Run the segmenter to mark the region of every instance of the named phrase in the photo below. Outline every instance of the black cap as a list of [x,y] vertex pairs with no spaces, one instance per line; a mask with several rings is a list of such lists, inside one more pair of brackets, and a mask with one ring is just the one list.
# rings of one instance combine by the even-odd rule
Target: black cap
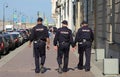
[[88,22],[86,21],[84,21],[80,24],[88,24]]
[[64,21],[63,19],[62,24],[64,24],[68,25],[68,23],[65,19]]
[[43,20],[40,16],[37,20],[39,23],[39,21],[42,22]]

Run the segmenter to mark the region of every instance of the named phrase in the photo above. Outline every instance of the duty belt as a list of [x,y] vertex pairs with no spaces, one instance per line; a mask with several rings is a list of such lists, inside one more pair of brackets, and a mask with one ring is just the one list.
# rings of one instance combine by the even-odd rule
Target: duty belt
[[40,39],[41,40],[35,40],[34,43],[38,43],[38,41],[41,41],[46,42],[44,41]]
[[37,43],[37,41],[34,41],[34,43]]
[[78,42],[78,44],[82,44],[88,41],[85,39],[81,40],[83,41]]

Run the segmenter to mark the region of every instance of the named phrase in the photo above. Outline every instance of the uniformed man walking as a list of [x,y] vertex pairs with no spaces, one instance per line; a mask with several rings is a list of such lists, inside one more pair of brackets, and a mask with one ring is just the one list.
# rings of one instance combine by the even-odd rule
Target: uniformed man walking
[[85,63],[85,69],[86,73],[88,71],[90,71],[90,66],[91,52],[91,48],[93,40],[94,40],[94,36],[92,30],[88,27],[88,23],[85,21],[83,21],[81,25],[83,26],[78,30],[78,31],[75,38],[75,45],[78,41],[78,48],[79,58],[79,62],[77,66],[79,70],[82,70],[83,68],[83,57],[85,51],[86,62]]
[[[62,28],[59,28],[56,33],[54,40],[54,49],[58,51],[57,54],[57,60],[59,67],[58,72],[60,73],[69,71],[68,70],[68,65],[69,55],[70,43],[73,47],[73,42],[72,31],[71,30],[67,28],[68,24],[68,23],[65,19],[62,23]],[[62,59],[64,56],[64,64],[62,68]]]
[[[35,67],[35,73],[39,73],[41,70],[41,73],[44,73],[45,71],[44,67],[43,67],[45,62],[46,56],[46,41],[47,43],[47,48],[48,50],[50,46],[49,45],[50,43],[48,31],[47,27],[42,24],[43,19],[42,18],[38,18],[37,21],[37,25],[34,27],[33,28],[31,33],[29,47],[31,47],[32,40],[33,42],[34,54],[35,58],[35,65],[36,69]],[[39,62],[39,58],[41,58],[41,65]]]

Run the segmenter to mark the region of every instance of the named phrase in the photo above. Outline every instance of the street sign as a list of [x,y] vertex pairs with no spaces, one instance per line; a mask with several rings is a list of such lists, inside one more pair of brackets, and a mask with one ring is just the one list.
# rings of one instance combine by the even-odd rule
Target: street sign
[[22,23],[26,23],[26,17],[24,16],[22,16],[21,21]]
[[13,16],[13,21],[16,22],[17,22],[17,15],[15,13]]

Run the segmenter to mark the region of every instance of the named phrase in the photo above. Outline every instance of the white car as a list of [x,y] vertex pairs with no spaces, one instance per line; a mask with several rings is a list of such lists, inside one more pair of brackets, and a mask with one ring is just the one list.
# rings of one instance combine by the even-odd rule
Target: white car
[[9,32],[13,31],[13,25],[5,25],[5,29],[8,33]]

